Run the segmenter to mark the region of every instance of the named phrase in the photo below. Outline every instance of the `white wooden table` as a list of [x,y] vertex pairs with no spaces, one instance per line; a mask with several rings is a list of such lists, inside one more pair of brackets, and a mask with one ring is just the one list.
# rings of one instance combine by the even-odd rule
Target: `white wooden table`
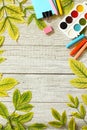
[[[17,43],[9,38],[8,34],[6,34],[6,41],[3,47],[6,51],[4,55],[7,59],[4,63],[0,64],[0,70],[4,75],[4,77],[13,77],[17,79],[20,83],[20,84],[16,86],[21,92],[28,90],[31,90],[33,95],[32,102],[33,105],[35,106],[33,110],[35,114],[32,122],[41,122],[46,123],[52,120],[53,120],[50,110],[52,107],[57,109],[57,110],[61,112],[65,110],[67,110],[67,114],[70,115],[70,113],[71,109],[67,108],[66,104],[67,100],[67,94],[71,94],[74,96],[78,96],[80,99],[82,93],[86,93],[86,90],[79,90],[71,86],[69,82],[74,76],[71,71],[69,67],[68,61],[69,55],[70,50],[66,49],[65,45],[69,42],[69,40],[63,33],[59,31],[58,26],[59,21],[63,18],[58,17],[60,18],[56,19],[54,19],[48,24],[51,25],[54,29],[55,33],[49,36],[45,35],[44,32],[39,30],[34,22],[29,26],[28,27],[24,25],[19,26],[20,30],[20,37],[18,43]],[[13,88],[9,93],[10,97],[2,98],[0,98],[0,100],[6,103],[9,110],[10,111],[12,111],[13,107],[11,102],[12,98],[12,94],[14,90]],[[87,65],[87,54],[86,50],[84,54],[80,59],[81,61]],[[48,130],[54,130],[56,129],[50,127]],[[80,0],[76,0],[76,4],[78,1]]]

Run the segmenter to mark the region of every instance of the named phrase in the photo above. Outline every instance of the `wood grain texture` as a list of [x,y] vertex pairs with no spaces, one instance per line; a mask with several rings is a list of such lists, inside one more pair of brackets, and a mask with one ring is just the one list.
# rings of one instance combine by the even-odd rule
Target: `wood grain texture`
[[[33,110],[35,112],[35,116],[34,117],[33,122],[41,122],[46,123],[49,121],[53,120],[50,110],[53,107],[60,111],[61,112],[65,110],[66,108],[68,116],[70,117],[70,115],[71,109],[67,108],[66,103],[67,102],[68,102],[67,98],[67,94],[71,94],[74,96],[78,96],[80,100],[81,98],[81,94],[86,93],[87,93],[87,91],[85,90],[79,90],[71,86],[69,82],[71,79],[75,77],[69,67],[68,61],[70,49],[66,49],[65,45],[70,41],[58,28],[58,24],[63,17],[57,17],[59,18],[52,19],[48,21],[48,25],[51,25],[54,29],[55,32],[51,35],[49,36],[44,34],[44,32],[39,30],[34,22],[31,23],[30,26],[21,25],[19,26],[20,30],[20,37],[18,43],[15,42],[10,39],[7,33],[5,34],[6,38],[6,39],[5,43],[3,47],[6,51],[5,51],[4,55],[7,59],[4,63],[0,64],[0,73],[4,73],[4,77],[13,77],[17,79],[17,80],[21,83],[15,87],[19,89],[22,92],[26,91],[31,89],[33,96],[31,103],[35,106]],[[9,92],[10,97],[0,98],[0,101],[3,101],[7,106],[10,112],[13,111],[13,106],[11,102],[12,100],[12,94],[15,88],[10,91]],[[81,55],[80,61],[82,61],[87,67],[87,53],[86,50],[82,56]],[[83,0],[78,0],[74,2],[76,3],[85,1]],[[51,127],[50,127],[46,130],[57,130]],[[0,122],[4,123],[6,122],[2,119],[1,118]],[[78,122],[80,126],[84,122]],[[61,129],[64,130],[66,129]]]

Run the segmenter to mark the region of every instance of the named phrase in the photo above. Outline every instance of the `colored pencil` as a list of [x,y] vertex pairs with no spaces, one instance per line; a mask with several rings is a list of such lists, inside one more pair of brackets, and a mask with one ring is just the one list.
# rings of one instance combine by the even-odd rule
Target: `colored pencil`
[[87,41],[83,46],[77,53],[74,58],[74,59],[78,59],[80,56],[84,51],[87,47]]
[[80,35],[67,44],[66,47],[67,48],[71,47],[73,45],[78,42],[86,36],[83,34],[82,34]]
[[56,1],[58,8],[60,15],[63,15],[63,12],[60,0],[56,0]]
[[56,15],[58,15],[58,12],[52,0],[49,0],[50,3]]
[[87,39],[85,38],[83,39],[79,42],[78,41],[77,46],[72,49],[70,53],[71,56],[75,55],[80,49],[87,41]]

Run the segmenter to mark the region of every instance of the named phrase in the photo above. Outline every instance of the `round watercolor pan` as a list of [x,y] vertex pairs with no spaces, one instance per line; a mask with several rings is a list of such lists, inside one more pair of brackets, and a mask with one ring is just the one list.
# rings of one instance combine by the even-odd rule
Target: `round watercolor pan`
[[78,5],[76,8],[77,11],[79,12],[83,12],[84,10],[84,6],[82,5]]

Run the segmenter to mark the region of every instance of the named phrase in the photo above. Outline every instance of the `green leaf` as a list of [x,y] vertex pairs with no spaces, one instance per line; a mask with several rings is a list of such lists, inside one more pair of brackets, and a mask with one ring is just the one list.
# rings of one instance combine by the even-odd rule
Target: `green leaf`
[[78,61],[73,59],[69,59],[70,69],[71,67],[71,69],[74,73],[75,74],[80,77],[83,78],[87,78],[87,69],[84,64]]
[[8,31],[8,32],[10,36],[13,40],[18,40],[19,36],[19,31],[16,25],[13,24],[9,18],[8,20],[8,24],[7,22],[8,29],[7,27]]
[[38,123],[37,123],[30,125],[28,128],[28,130],[42,130],[47,128],[48,127],[44,124]]
[[74,99],[76,108],[80,107],[79,106],[79,101],[78,97],[74,97],[76,98]]
[[17,123],[15,130],[25,130],[24,126],[20,123]]
[[82,97],[82,99],[85,105],[87,105],[87,94],[83,94]]
[[60,121],[61,120],[61,116],[59,112],[56,110],[52,108],[51,112],[52,110],[52,114],[55,119]]
[[75,87],[80,89],[84,89],[87,88],[87,79],[85,78],[76,78],[70,81],[70,83]]
[[13,16],[9,16],[8,19],[10,19],[10,21],[14,23],[14,22],[20,24],[26,23],[25,22],[25,21],[23,17],[21,16],[11,15]]
[[47,25],[45,24],[44,20],[38,20],[35,15],[35,19],[36,25],[37,25],[39,29],[43,30]]
[[2,19],[4,15],[4,11],[2,6],[0,9],[0,19]]
[[72,108],[76,108],[76,106],[70,103],[66,103],[68,104],[66,105]]
[[83,119],[83,118],[80,113],[76,112],[72,112],[72,116],[73,116],[79,119]]
[[8,110],[4,104],[0,102],[0,115],[4,118],[8,119],[9,114]]
[[75,97],[75,98],[71,95],[69,93],[68,97],[71,103],[68,103],[67,105],[72,108],[78,108],[79,104],[79,100],[78,97]]
[[65,110],[62,114],[62,124],[65,125],[67,121],[67,117],[66,112]]
[[7,91],[15,87],[18,83],[18,81],[13,78],[3,78],[5,79],[1,79],[0,82],[0,96],[2,96],[7,95]]
[[7,124],[4,128],[4,130],[12,130],[12,129],[9,123],[7,123]]
[[76,130],[76,124],[74,119],[72,118],[71,118],[68,125],[68,130]]
[[21,104],[29,103],[32,98],[32,94],[31,91],[26,91],[28,92],[24,92],[21,96],[20,103]]
[[35,14],[31,14],[28,18],[28,22],[27,20],[28,25],[31,23],[35,16]]
[[83,130],[87,130],[87,126],[83,126],[82,129]]
[[24,4],[29,0],[23,0],[19,3]]
[[30,104],[21,104],[23,105],[19,104],[21,105],[17,106],[16,110],[18,110],[26,112],[32,110],[33,106]]
[[0,58],[0,63],[4,62],[6,59],[7,58],[1,57]]
[[6,23],[7,19],[6,18],[2,18],[4,19],[0,21],[0,34],[3,34],[5,32],[6,28]]
[[17,108],[18,104],[19,106],[21,94],[19,90],[17,89],[16,89],[13,94],[13,103],[15,107],[16,110]]
[[0,91],[7,91],[11,89],[17,85],[18,83],[18,81],[16,79],[12,78],[5,78],[1,80],[0,81]]
[[0,46],[2,46],[4,42],[5,38],[4,36],[0,36]]
[[0,50],[0,55],[4,53],[4,50]]
[[52,121],[48,123],[53,127],[58,128],[60,128],[64,125],[60,122],[56,121]]
[[18,120],[18,122],[23,123],[21,124],[28,122],[32,120],[33,116],[33,112],[28,113],[23,115],[21,115],[17,118]]
[[0,130],[2,130],[3,126],[4,125],[0,124]]
[[80,105],[80,109],[81,117],[83,117],[83,120],[85,118],[86,114],[86,110],[84,106],[82,105]]
[[2,79],[3,75],[4,74],[0,73],[0,81]]
[[32,6],[28,6],[24,8],[24,12],[25,16],[28,10],[30,11],[34,11],[34,7]]
[[68,94],[68,97],[71,103],[75,104],[74,97],[72,95]]
[[73,8],[74,4],[73,0],[61,0],[63,10],[65,14],[68,14],[72,8]]
[[20,16],[24,16],[24,14],[21,10],[19,6],[13,5],[8,4],[8,5],[5,6],[5,8],[8,14],[12,16],[12,15],[15,16],[13,15]]
[[5,91],[0,91],[0,97],[4,97],[8,96],[8,93]]

